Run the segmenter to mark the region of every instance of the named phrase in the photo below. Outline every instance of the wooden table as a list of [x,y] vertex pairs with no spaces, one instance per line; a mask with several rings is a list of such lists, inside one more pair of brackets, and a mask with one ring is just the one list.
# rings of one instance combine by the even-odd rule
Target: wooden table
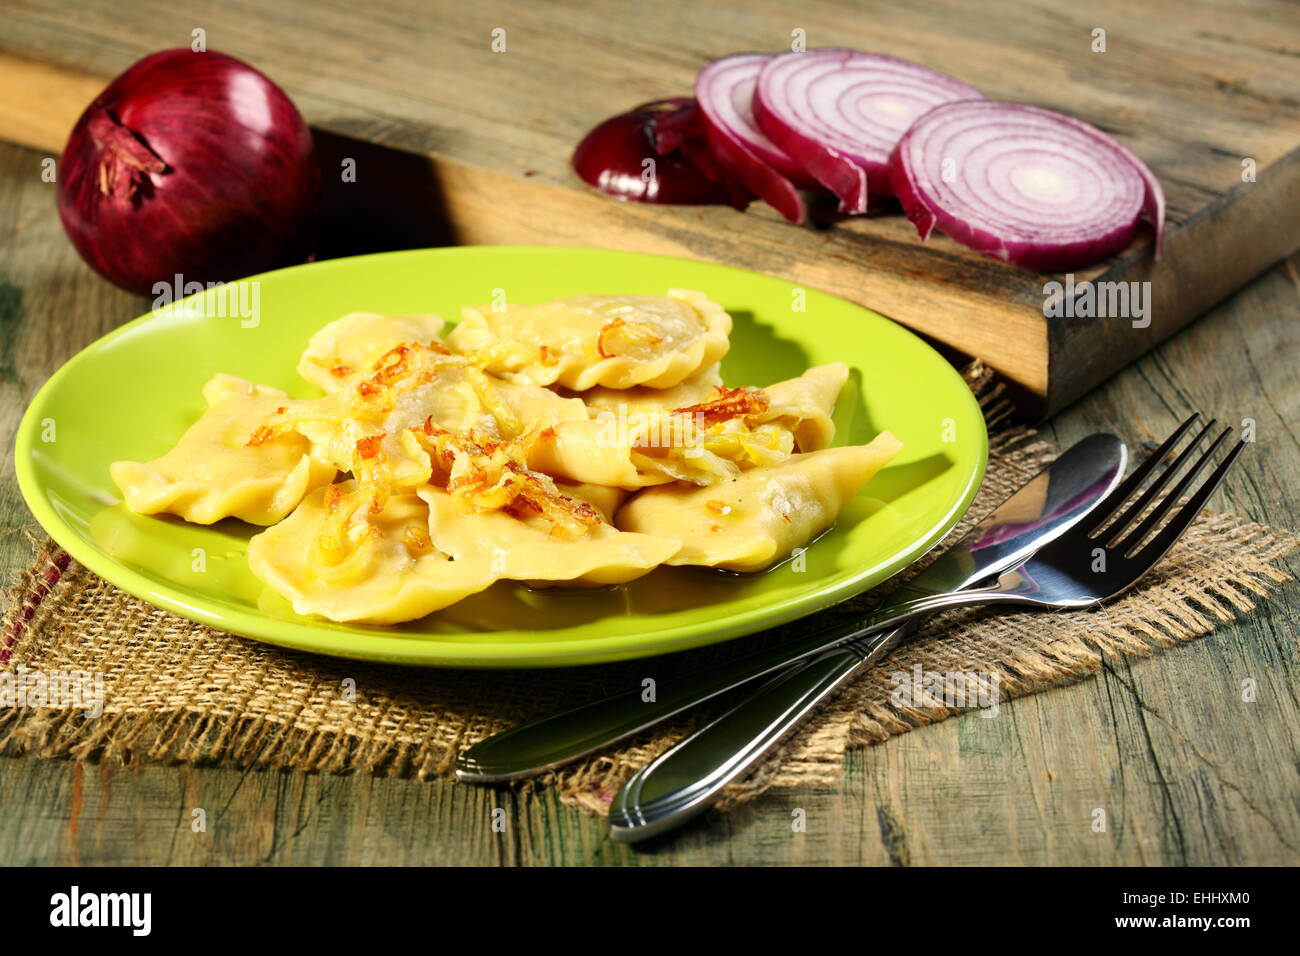
[[[950,864],[1250,864],[1294,862],[1300,850],[1297,622],[1300,618],[1300,586],[1289,584],[1253,616],[1156,658],[1110,663],[1096,679],[1008,703],[997,721],[960,716],[850,755],[840,787],[776,791],[732,814],[714,816],[649,852],[610,843],[601,821],[568,808],[549,795],[526,796],[442,782],[176,766],[114,766],[21,758],[0,759],[0,864]],[[1219,494],[1216,505],[1275,525],[1294,526],[1300,503],[1300,281],[1300,257],[1281,264],[1044,427],[1045,434],[1062,446],[1096,430],[1114,430],[1135,446],[1164,435],[1192,409],[1257,422],[1258,440]],[[23,530],[36,527],[16,490],[10,449],[21,410],[47,376],[74,352],[148,306],[94,276],[77,258],[55,217],[53,188],[39,177],[41,153],[0,145],[0,435],[6,451],[0,482],[0,571],[6,580],[30,558]],[[1258,701],[1245,705],[1237,689],[1245,676],[1258,680]],[[190,810],[207,809],[208,832],[192,834]],[[1108,832],[1092,833],[1092,810],[1107,807]],[[806,810],[807,832],[791,833],[791,811]],[[491,811],[507,808],[506,832],[493,832]]]

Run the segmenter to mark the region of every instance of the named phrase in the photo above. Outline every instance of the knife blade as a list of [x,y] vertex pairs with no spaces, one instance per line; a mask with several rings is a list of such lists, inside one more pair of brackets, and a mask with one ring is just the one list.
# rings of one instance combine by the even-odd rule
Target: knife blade
[[[471,746],[457,759],[456,778],[466,782],[492,783],[531,776],[563,765],[630,736],[727,691],[836,646],[856,628],[856,621],[839,621],[801,637],[733,661],[659,681],[654,700],[645,700],[640,683],[627,691],[556,714],[544,716],[489,737]],[[1126,446],[1113,435],[1094,435],[1080,441],[1034,477],[929,566],[890,597],[899,602],[921,593],[941,593],[971,586],[1008,568],[1063,532],[1087,514],[1121,479],[1127,460]]]

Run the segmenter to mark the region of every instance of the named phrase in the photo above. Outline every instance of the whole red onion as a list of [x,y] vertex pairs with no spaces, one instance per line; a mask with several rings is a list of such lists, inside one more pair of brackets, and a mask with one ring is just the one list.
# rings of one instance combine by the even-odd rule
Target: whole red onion
[[111,83],[86,110],[73,129],[59,163],[58,209],[66,230],[85,262],[116,285],[140,294],[152,294],[156,283],[225,281],[305,260],[314,252],[321,185],[310,130],[287,95],[260,72],[227,54],[185,48],[158,52],[140,60]]

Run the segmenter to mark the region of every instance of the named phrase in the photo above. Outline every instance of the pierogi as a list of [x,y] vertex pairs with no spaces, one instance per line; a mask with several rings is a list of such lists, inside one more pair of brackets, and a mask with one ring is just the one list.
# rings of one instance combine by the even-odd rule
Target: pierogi
[[249,569],[301,615],[384,626],[423,617],[506,580],[547,588],[618,587],[665,565],[693,565],[743,572],[762,571],[818,538],[902,444],[887,431],[865,445],[835,446],[834,410],[850,371],[838,361],[810,368],[800,376],[763,387],[724,383],[719,363],[730,347],[731,317],[704,293],[671,288],[666,295],[590,294],[540,303],[464,309],[461,322],[447,334],[438,316],[351,312],[312,335],[296,369],[322,395],[296,400],[280,389],[218,374],[203,389],[208,408],[167,453],[148,462],[117,461],[110,470],[130,510],[208,524],[231,516],[265,528],[248,545]]

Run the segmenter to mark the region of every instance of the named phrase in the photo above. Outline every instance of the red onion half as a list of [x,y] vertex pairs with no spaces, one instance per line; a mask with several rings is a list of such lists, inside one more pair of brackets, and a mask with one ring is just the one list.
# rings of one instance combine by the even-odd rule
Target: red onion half
[[714,156],[752,191],[792,222],[801,224],[806,218],[805,207],[795,185],[811,188],[818,186],[797,163],[757,128],[752,113],[753,96],[759,72],[773,57],[762,54],[741,54],[713,61],[698,74],[695,85],[696,98],[703,115],[710,149]]
[[992,257],[1037,270],[1066,271],[1102,260],[1129,245],[1144,208],[1156,231],[1155,257],[1160,259],[1164,226],[1164,196],[1158,181],[1133,153],[1087,123],[1039,107],[982,100],[938,105],[914,123],[900,141],[890,162],[894,189],[923,241],[935,226],[958,241]]
[[914,63],[886,56],[842,49],[821,49],[775,56],[760,72],[754,99],[754,116],[760,129],[816,179],[839,197],[843,213],[858,214],[868,210],[868,194],[890,195],[889,154],[914,120],[936,105],[954,100],[981,99],[983,94],[957,80]]
[[227,55],[183,49],[162,51],[142,59],[113,81],[84,112],[74,128],[59,163],[58,207],[63,224],[79,253],[96,271],[123,288],[148,296],[158,282],[220,282],[303,261],[314,252],[320,185],[310,129],[285,93],[256,69]]
[[699,111],[694,98],[676,97],[642,104],[626,113],[604,120],[586,135],[573,154],[572,164],[579,177],[590,185],[616,198],[638,202],[675,205],[727,204],[743,210],[752,198],[741,186],[729,181],[723,168],[712,158],[706,145]]

